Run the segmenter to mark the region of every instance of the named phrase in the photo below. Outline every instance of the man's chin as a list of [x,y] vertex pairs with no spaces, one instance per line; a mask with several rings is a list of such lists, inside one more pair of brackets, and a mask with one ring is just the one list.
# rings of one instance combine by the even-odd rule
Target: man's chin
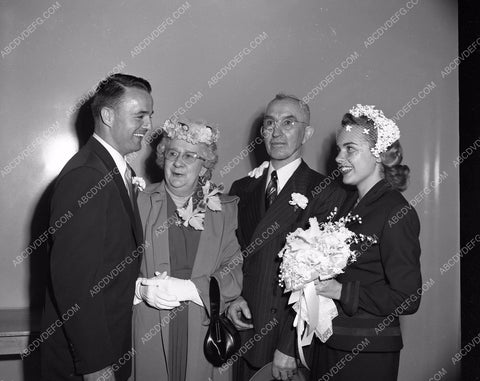
[[287,152],[285,152],[281,149],[274,149],[269,151],[268,153],[271,159],[276,160],[283,160],[287,159],[292,155]]
[[139,139],[141,140],[137,140],[133,145],[132,143],[132,152],[135,152],[141,150],[142,146],[142,139]]
[[278,151],[272,151],[270,155],[271,160],[282,161],[292,161],[296,159],[297,158],[296,155],[295,155],[291,153]]

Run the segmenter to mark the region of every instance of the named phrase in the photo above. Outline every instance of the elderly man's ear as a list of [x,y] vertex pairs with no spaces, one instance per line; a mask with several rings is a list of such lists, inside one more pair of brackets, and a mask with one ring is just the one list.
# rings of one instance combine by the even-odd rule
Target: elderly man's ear
[[314,132],[314,128],[311,126],[306,126],[305,129],[304,137],[302,143],[303,144],[305,144],[312,136]]

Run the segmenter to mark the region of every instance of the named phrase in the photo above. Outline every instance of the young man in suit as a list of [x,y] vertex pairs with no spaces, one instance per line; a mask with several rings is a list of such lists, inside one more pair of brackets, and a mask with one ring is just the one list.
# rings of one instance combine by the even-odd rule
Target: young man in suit
[[132,183],[133,172],[125,160],[124,156],[141,148],[141,141],[151,126],[153,107],[150,84],[145,79],[123,74],[116,74],[99,83],[92,105],[95,128],[93,136],[65,166],[57,178],[51,203],[51,225],[67,211],[72,211],[73,217],[53,234],[50,256],[50,283],[44,311],[43,326],[51,335],[42,343],[42,372],[44,380],[96,380],[100,378],[119,381],[127,380],[131,372],[131,316],[135,284],[138,274],[144,245],[141,225],[136,200],[136,190]]
[[[296,336],[293,324],[295,314],[288,302],[289,296],[279,284],[278,272],[280,261],[278,254],[285,244],[286,235],[299,227],[306,228],[310,217],[316,217],[321,223],[335,207],[340,207],[345,198],[344,191],[324,176],[313,170],[302,160],[302,147],[313,134],[314,130],[310,123],[310,111],[308,105],[293,96],[278,94],[267,106],[261,131],[270,160],[268,167],[261,172],[256,170],[258,177],[245,177],[233,183],[230,194],[240,197],[237,235],[244,254],[244,281],[242,295],[229,306],[228,315],[238,329],[242,330],[242,343],[250,342],[250,347],[236,365],[236,381],[248,380],[259,368],[272,361],[272,376],[276,379],[286,380],[294,375],[297,367],[296,354]],[[308,198],[308,205],[303,209],[289,204],[294,192],[299,193]],[[251,318],[251,324],[247,321]]]

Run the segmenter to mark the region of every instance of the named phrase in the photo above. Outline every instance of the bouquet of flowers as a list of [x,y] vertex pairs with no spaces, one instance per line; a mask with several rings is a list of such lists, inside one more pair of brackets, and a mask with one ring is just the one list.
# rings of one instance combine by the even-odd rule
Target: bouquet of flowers
[[309,218],[310,227],[306,230],[299,228],[287,236],[285,245],[278,255],[283,259],[280,268],[280,284],[285,284],[285,292],[292,292],[289,302],[297,313],[294,324],[297,329],[298,347],[302,362],[305,363],[301,347],[310,344],[314,334],[324,343],[332,334],[332,320],[339,314],[332,299],[316,294],[314,283],[315,279],[325,280],[330,279],[343,272],[345,267],[350,263],[356,260],[356,252],[350,248],[351,244],[367,241],[372,245],[376,242],[374,238],[353,232],[346,227],[347,223],[355,221],[362,223],[361,218],[357,215],[353,216],[350,214],[335,221],[333,219],[337,212],[337,207],[330,214],[326,222],[319,224],[316,218]]

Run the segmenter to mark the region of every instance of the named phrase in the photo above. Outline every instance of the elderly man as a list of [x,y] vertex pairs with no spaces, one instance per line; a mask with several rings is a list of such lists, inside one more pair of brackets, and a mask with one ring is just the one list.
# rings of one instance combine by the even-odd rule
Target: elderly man
[[[288,304],[289,293],[285,295],[278,278],[280,259],[277,255],[285,243],[286,235],[299,227],[306,228],[310,217],[316,217],[323,222],[331,211],[342,204],[345,198],[344,191],[331,181],[325,181],[326,177],[311,169],[302,159],[302,148],[313,134],[314,130],[310,123],[310,108],[295,96],[279,94],[267,105],[261,131],[270,160],[268,164],[254,170],[255,176],[243,178],[233,183],[230,194],[240,196],[238,238],[244,252],[244,283],[242,295],[229,306],[228,315],[238,329],[242,330],[242,343],[250,342],[249,348],[236,365],[236,381],[248,380],[260,368],[272,361],[272,376],[276,379],[288,380],[296,373],[297,364],[295,352],[296,336],[293,325],[294,311]],[[308,200],[307,206],[303,209],[299,206],[289,204],[293,192],[303,194]]]
[[74,215],[68,222],[53,234],[50,260],[51,280],[46,299],[43,322],[43,327],[55,330],[42,345],[42,375],[44,380],[127,380],[131,372],[131,318],[135,284],[138,275],[143,247],[143,237],[136,199],[136,189],[132,183],[133,172],[125,160],[124,156],[141,148],[141,141],[151,126],[153,107],[150,84],[145,79],[123,74],[116,74],[102,81],[98,87],[92,103],[95,131],[92,137],[65,166],[56,180],[51,206],[51,225],[68,210]]

